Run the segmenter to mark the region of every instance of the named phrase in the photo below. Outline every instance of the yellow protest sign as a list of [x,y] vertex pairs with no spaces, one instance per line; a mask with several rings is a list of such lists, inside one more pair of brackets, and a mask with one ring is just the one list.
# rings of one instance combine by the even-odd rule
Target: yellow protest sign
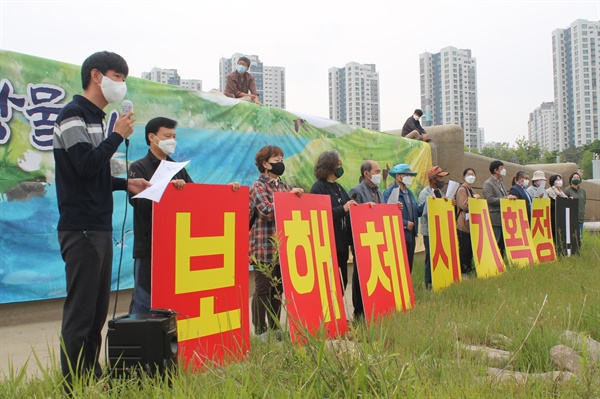
[[507,256],[510,261],[521,267],[532,265],[538,261],[537,255],[534,249],[527,213],[525,200],[519,200],[501,199],[502,229]]
[[427,200],[430,244],[430,254],[432,273],[432,283],[434,292],[449,286],[453,283],[461,281],[461,276],[455,213],[454,207],[451,202],[443,199],[429,197]]
[[500,253],[493,231],[490,218],[488,204],[485,199],[469,198],[470,232],[474,259],[478,278],[485,278],[495,276],[504,271],[505,267],[504,262]]

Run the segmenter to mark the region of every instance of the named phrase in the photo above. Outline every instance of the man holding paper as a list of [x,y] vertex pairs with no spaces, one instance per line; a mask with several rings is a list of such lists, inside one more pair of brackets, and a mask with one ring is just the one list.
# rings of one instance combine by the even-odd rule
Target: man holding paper
[[[152,200],[141,198],[135,198],[130,194],[130,202],[134,209],[134,245],[133,249],[134,265],[134,290],[129,310],[130,314],[139,314],[148,313],[150,306],[151,280],[151,254],[152,232]],[[170,155],[174,152],[176,145],[176,121],[165,117],[158,117],[149,121],[145,127],[146,141],[150,148],[146,156],[136,161],[129,167],[129,178],[143,178],[149,181],[163,160],[174,162]],[[177,189],[183,189],[186,183],[194,183],[185,169],[181,169],[173,177],[171,181]]]

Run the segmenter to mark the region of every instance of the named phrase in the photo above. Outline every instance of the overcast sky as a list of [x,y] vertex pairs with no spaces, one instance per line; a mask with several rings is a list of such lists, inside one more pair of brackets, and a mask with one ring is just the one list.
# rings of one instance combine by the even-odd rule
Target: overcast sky
[[236,52],[258,55],[264,65],[286,67],[287,110],[328,117],[328,68],[342,66],[351,61],[375,64],[380,77],[381,130],[398,129],[420,104],[419,71],[419,55],[425,51],[435,53],[447,46],[470,49],[477,62],[479,126],[485,128],[487,141],[507,141],[512,143],[520,136],[526,136],[529,113],[543,102],[553,100],[551,33],[556,28],[568,28],[575,19],[600,20],[600,1],[380,1],[376,0],[256,1],[197,0],[193,1],[14,1],[0,0],[0,48],[80,65],[87,56],[101,49],[120,53],[128,62],[131,76],[139,76],[153,67],[176,68],[182,78],[202,79],[204,91],[219,87],[218,62],[221,57],[230,57]]

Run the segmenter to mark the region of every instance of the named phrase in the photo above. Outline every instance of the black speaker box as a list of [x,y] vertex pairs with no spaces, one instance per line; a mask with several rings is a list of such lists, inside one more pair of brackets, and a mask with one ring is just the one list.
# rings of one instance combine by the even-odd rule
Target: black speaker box
[[175,371],[177,364],[178,343],[177,338],[176,314],[167,310],[151,310],[150,314],[127,315],[108,321],[108,355],[113,377],[129,377],[138,376],[143,372],[153,377],[157,372],[161,375]]

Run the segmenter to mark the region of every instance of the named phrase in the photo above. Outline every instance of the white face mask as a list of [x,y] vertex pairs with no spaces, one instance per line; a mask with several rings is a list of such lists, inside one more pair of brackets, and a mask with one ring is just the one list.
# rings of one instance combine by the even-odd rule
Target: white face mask
[[498,173],[502,176],[506,176],[507,172],[506,169],[503,169]]
[[100,85],[101,87],[102,93],[108,103],[117,103],[121,101],[125,96],[127,92],[127,87],[125,82],[118,82],[111,79],[103,75],[102,81]]
[[523,182],[523,187],[527,187],[529,184],[529,180],[525,179]]
[[177,143],[175,139],[168,139],[166,140],[159,140],[158,146],[161,151],[168,156],[169,156],[174,153]]
[[417,121],[421,120],[420,119],[420,117],[415,115],[413,115],[413,118]]
[[475,182],[476,178],[476,177],[472,175],[469,175],[465,177],[465,181],[469,184],[473,184]]
[[554,185],[557,187],[562,187],[563,185],[563,184],[562,180],[557,180]]
[[411,185],[413,180],[412,176],[404,176],[402,179],[402,183],[406,186],[410,186]]
[[378,186],[380,184],[381,180],[381,174],[372,174],[371,177],[371,182],[376,185]]

